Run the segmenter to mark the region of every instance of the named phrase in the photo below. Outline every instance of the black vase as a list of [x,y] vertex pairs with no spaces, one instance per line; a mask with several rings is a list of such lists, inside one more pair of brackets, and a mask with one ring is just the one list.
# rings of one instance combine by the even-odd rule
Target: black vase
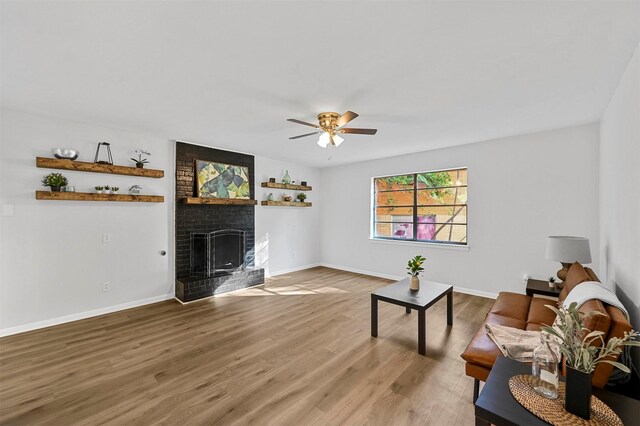
[[59,192],[61,191],[61,187],[59,186],[50,186],[51,191],[54,192]]
[[586,373],[567,366],[566,371],[565,410],[586,420],[590,420],[590,407],[592,392],[591,373]]

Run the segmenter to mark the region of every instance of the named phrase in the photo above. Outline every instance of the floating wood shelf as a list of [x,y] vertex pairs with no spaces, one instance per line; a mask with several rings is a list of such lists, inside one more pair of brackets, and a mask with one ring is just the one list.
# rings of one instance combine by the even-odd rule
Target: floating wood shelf
[[183,204],[189,204],[193,205],[195,204],[226,205],[256,205],[258,201],[251,199],[232,199],[216,198],[194,197],[189,197],[181,199]]
[[93,193],[71,192],[36,191],[36,200],[55,200],[78,201],[105,201],[128,202],[147,202],[160,203],[164,202],[164,196],[146,195],[114,194],[101,194]]
[[261,204],[263,206],[276,206],[297,207],[311,207],[313,203],[309,202],[296,202],[290,201],[292,202],[282,201],[262,201]]
[[261,185],[263,187],[279,189],[286,189],[302,191],[311,191],[313,187],[309,186],[296,185],[279,183],[266,182],[262,182]]
[[40,168],[45,168],[67,170],[88,172],[110,174],[136,176],[154,178],[160,178],[164,177],[164,170],[149,169],[125,166],[114,165],[93,163],[42,157],[36,157],[36,165]]

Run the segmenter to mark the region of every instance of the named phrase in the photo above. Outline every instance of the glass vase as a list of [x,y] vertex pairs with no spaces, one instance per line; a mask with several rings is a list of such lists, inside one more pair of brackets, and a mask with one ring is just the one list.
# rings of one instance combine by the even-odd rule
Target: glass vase
[[532,366],[533,384],[533,389],[539,394],[550,399],[556,399],[558,396],[558,389],[559,371],[558,366],[559,362],[558,357],[551,347],[552,343],[548,333],[541,332],[541,343],[533,352]]

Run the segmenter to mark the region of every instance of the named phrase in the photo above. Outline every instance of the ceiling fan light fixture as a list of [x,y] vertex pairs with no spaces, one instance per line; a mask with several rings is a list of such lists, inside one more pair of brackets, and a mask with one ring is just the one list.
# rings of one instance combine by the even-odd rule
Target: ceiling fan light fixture
[[338,147],[344,140],[343,138],[336,134],[332,136],[332,139],[334,146]]
[[330,142],[330,137],[329,133],[325,132],[323,132],[319,138],[318,142],[316,143],[321,147],[326,149]]

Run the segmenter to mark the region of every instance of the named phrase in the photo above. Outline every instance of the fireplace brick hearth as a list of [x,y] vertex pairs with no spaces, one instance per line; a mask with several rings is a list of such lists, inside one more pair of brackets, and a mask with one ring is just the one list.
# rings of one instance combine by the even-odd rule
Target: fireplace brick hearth
[[[176,189],[175,220],[176,242],[176,297],[183,302],[194,300],[220,293],[264,283],[264,269],[254,267],[255,231],[255,206],[249,205],[187,205],[180,202],[183,198],[196,196],[195,173],[195,160],[204,160],[249,167],[250,191],[251,198],[255,198],[255,178],[254,157],[250,155],[210,148],[181,142],[176,142]],[[191,233],[207,233],[226,229],[245,230],[246,261],[244,270],[216,274],[211,277],[192,277],[190,259]]]

